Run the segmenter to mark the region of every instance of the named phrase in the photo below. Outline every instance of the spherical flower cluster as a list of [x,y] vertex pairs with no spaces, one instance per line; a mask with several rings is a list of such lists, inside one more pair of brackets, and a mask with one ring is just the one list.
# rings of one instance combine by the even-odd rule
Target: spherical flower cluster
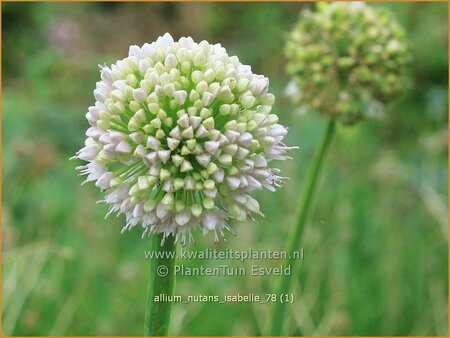
[[220,44],[212,45],[205,41],[196,44],[190,37],[175,42],[168,33],[153,43],[130,47],[129,56],[110,67],[101,66],[101,78],[94,92],[96,102],[85,116],[91,126],[86,133],[88,137],[83,148],[73,157],[89,162],[77,169],[98,187],[106,193],[105,201],[109,206],[109,213],[126,214],[125,231],[139,224],[144,228],[144,235],[163,233],[165,238],[171,234],[180,242],[192,241],[191,230],[199,225],[206,232],[213,231],[216,241],[225,228],[229,230],[227,219],[245,220],[251,214],[260,214],[258,202],[248,194],[263,187],[272,191],[281,184],[284,178],[279,175],[279,170],[268,166],[271,160],[286,160],[289,148],[282,141],[288,130],[278,123],[278,117],[271,113],[275,95],[268,93],[269,79],[252,73],[250,67],[241,64],[236,56],[229,56]]
[[293,78],[289,91],[303,110],[312,110],[331,116],[336,116],[344,123],[349,124],[357,122],[365,115],[369,114],[374,107],[379,107],[408,86],[408,65],[411,59],[405,33],[387,10],[377,7],[371,7],[359,2],[338,2],[334,3],[318,3],[316,12],[304,11],[294,29],[290,34],[286,47],[288,62],[287,71]]

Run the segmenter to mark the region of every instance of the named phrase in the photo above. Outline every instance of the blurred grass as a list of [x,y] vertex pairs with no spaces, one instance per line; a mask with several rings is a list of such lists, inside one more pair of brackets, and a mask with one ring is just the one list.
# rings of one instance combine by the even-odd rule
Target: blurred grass
[[[286,83],[283,54],[284,35],[294,24],[299,10],[312,4],[286,3],[2,3],[3,63],[2,121],[3,125],[3,195],[2,216],[3,252],[2,317],[3,335],[142,335],[148,266],[143,256],[150,243],[141,239],[139,230],[120,236],[123,218],[102,220],[107,207],[95,204],[102,196],[92,184],[82,187],[68,158],[82,146],[84,130],[88,127],[83,115],[93,101],[92,91],[98,78],[97,64],[108,63],[125,56],[130,44],[141,44],[169,31],[176,37],[186,35],[221,43],[257,72],[270,76],[271,90],[277,97],[276,108],[282,123],[291,127],[287,143],[300,146],[292,161],[278,164],[291,180],[282,191],[256,193],[266,217],[253,222],[232,224],[237,236],[217,245],[197,232],[194,250],[209,247],[264,250],[283,249],[306,169],[325,123],[318,116],[297,116],[283,94]],[[366,121],[354,127],[338,129],[327,159],[313,213],[303,239],[305,258],[300,264],[294,290],[296,300],[290,309],[285,332],[307,335],[447,335],[448,263],[447,77],[448,71],[447,38],[447,3],[382,3],[393,10],[408,31],[414,52],[413,87],[410,93],[393,104],[384,118]],[[269,313],[267,304],[175,304],[172,334],[186,335],[263,335]],[[181,295],[251,293],[262,295],[275,291],[275,278],[248,277],[186,277],[177,279],[177,293]],[[225,262],[207,261],[205,266],[216,266]],[[202,262],[183,262],[194,267]],[[278,265],[274,260],[264,265]]]

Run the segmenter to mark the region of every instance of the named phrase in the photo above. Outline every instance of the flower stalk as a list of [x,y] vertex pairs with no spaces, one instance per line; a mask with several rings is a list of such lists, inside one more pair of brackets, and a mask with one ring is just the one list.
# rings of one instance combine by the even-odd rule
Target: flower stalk
[[[173,295],[175,287],[175,272],[174,272],[176,252],[175,236],[169,236],[165,238],[163,234],[158,235],[152,236],[151,241],[152,241],[151,248],[154,256],[150,264],[150,275],[146,314],[145,315],[145,321],[144,336],[168,336],[170,326],[173,302],[159,302],[154,300],[161,295],[167,296],[169,300]],[[162,245],[160,241],[164,241]]]
[[[299,205],[297,211],[296,222],[292,232],[289,237],[287,249],[288,255],[288,263],[293,271],[295,266],[294,251],[298,250],[306,222],[316,186],[318,177],[328,148],[331,142],[335,127],[335,118],[329,120],[328,124],[323,134],[319,145],[315,153],[307,173],[305,184],[299,201]],[[274,305],[270,326],[270,336],[277,336],[281,335],[283,324],[283,320],[285,317],[286,304],[277,301]],[[278,288],[278,295],[289,293],[292,282],[291,278],[294,274],[289,275],[284,275],[280,277]]]

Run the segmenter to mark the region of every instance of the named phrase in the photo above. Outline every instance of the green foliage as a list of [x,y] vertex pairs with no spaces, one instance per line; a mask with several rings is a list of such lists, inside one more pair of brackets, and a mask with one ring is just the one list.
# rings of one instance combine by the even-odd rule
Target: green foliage
[[[120,235],[124,217],[104,219],[106,205],[94,203],[103,197],[93,185],[80,186],[82,179],[75,175],[76,163],[67,161],[82,144],[87,123],[83,116],[94,99],[92,93],[99,75],[97,64],[123,58],[130,44],[150,41],[167,30],[177,37],[190,34],[197,40],[220,42],[256,72],[270,75],[270,89],[277,97],[274,109],[283,124],[291,127],[286,143],[300,146],[292,161],[280,164],[284,175],[291,178],[285,189],[276,193],[259,192],[257,196],[264,216],[253,222],[230,224],[238,236],[228,236],[226,243],[214,244],[211,237],[202,238],[199,233],[193,250],[207,248],[243,250],[282,250],[294,218],[294,211],[310,160],[325,124],[323,119],[313,114],[299,117],[283,94],[288,78],[284,73],[283,48],[286,34],[297,21],[298,11],[311,5],[286,3],[208,4],[180,3],[169,6],[148,3],[93,6],[82,3],[3,3],[3,159],[3,259],[2,326],[4,335],[142,335],[149,269],[143,253],[150,248],[150,241],[141,239],[139,230]],[[367,120],[353,127],[338,127],[321,177],[320,188],[303,240],[305,259],[300,262],[293,292],[296,298],[293,304],[288,306],[285,333],[308,335],[447,335],[448,266],[447,217],[447,91],[447,3],[384,3],[375,5],[389,8],[406,29],[414,58],[412,66],[412,89],[390,106],[384,118]],[[173,310],[172,335],[264,335],[269,313],[269,304],[176,303]],[[275,277],[177,277],[176,293],[183,295],[263,294],[276,291]],[[182,262],[187,266],[249,265],[276,266],[278,261],[191,261]],[[111,28],[111,22],[120,23],[121,32]]]

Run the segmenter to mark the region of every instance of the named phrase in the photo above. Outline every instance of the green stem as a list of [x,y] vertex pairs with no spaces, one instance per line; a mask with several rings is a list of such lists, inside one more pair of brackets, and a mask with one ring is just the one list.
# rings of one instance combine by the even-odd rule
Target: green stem
[[[145,320],[144,336],[167,336],[169,332],[173,302],[170,300],[174,293],[175,281],[175,274],[174,270],[175,266],[176,248],[174,237],[170,236],[166,238],[163,245],[161,247],[162,234],[151,236],[152,243],[151,248],[153,256],[150,263],[150,277]],[[154,297],[160,297],[160,295],[164,295],[168,301],[157,301]]]
[[[278,296],[284,294],[288,294],[291,284],[294,267],[296,260],[294,255],[294,251],[298,250],[308,213],[320,170],[328,147],[331,141],[335,126],[335,120],[331,118],[324,132],[320,143],[309,166],[305,183],[298,205],[295,227],[290,235],[287,249],[288,259],[287,263],[291,266],[291,275],[284,275],[280,277],[280,282],[278,286]],[[287,304],[277,301],[274,305],[271,318],[270,335],[275,336],[281,335],[282,328]]]

